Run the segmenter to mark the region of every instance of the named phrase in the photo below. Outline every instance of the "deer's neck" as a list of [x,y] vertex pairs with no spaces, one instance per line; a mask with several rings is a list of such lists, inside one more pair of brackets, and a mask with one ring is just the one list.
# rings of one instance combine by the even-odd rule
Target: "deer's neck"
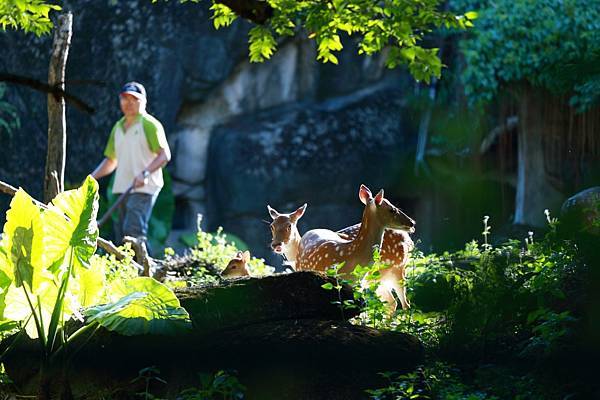
[[282,244],[282,251],[288,261],[295,262],[297,258],[300,241],[301,237],[298,230],[294,227],[290,235],[290,238],[287,244]]
[[373,246],[377,245],[381,248],[385,227],[381,224],[373,214],[373,211],[367,206],[365,209],[361,222],[361,226],[355,239],[345,245],[350,249],[350,253],[353,253],[353,261],[357,264],[365,265],[370,262],[371,262],[373,253]]

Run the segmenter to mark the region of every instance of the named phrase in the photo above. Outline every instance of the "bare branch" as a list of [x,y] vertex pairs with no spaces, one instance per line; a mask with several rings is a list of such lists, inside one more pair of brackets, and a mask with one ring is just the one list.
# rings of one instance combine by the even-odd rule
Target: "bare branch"
[[59,99],[62,97],[70,104],[82,111],[91,114],[95,114],[95,109],[77,97],[60,88],[60,85],[52,86],[44,82],[28,77],[6,73],[0,73],[0,82],[7,82],[31,88],[38,91],[54,95],[55,98]]

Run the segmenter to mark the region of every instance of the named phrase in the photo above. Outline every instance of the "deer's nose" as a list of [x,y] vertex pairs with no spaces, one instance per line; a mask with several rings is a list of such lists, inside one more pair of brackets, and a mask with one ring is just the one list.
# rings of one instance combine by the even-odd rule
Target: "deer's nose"
[[278,241],[280,242],[272,242],[271,244],[271,248],[274,250],[282,245],[282,242]]

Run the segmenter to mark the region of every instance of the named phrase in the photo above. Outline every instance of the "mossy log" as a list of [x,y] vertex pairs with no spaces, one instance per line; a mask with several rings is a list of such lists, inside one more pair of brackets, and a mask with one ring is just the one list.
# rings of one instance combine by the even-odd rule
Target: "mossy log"
[[319,319],[326,320],[349,319],[357,315],[357,310],[342,310],[336,302],[353,299],[352,289],[345,284],[340,291],[323,289],[322,285],[329,283],[335,284],[335,279],[311,272],[297,272],[295,273],[270,276],[262,278],[244,278],[224,281],[218,286],[199,287],[179,289],[175,292],[182,305],[189,313],[196,333],[204,333],[237,327],[242,328],[247,325],[273,321],[297,319]]

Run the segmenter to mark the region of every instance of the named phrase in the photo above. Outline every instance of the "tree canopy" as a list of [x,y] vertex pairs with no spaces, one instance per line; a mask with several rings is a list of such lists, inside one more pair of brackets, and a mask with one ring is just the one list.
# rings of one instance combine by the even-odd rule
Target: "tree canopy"
[[473,100],[490,100],[504,84],[526,81],[533,85],[544,87],[555,92],[572,94],[571,104],[584,108],[597,100],[600,87],[600,13],[600,3],[596,0],[539,0],[534,2],[527,0],[455,0],[456,9],[476,9],[478,16],[474,29],[470,30],[468,38],[462,41],[461,48],[465,58],[464,78],[466,94]]
[[[357,45],[359,54],[371,55],[385,51],[385,64],[391,68],[405,64],[414,78],[419,81],[429,82],[431,78],[440,76],[442,67],[437,48],[428,48],[422,45],[422,41],[429,32],[440,27],[465,29],[473,25],[471,21],[477,17],[472,11],[462,15],[442,10],[444,0],[333,0],[329,1],[309,0],[211,0],[212,17],[215,28],[227,27],[240,16],[257,24],[249,31],[249,57],[251,62],[260,62],[270,58],[276,50],[278,42],[283,38],[305,33],[317,42],[317,60],[338,64],[336,53],[343,49],[342,38],[344,34],[358,37]],[[0,3],[0,28],[21,30],[39,35],[49,32],[53,26],[49,17],[50,11],[62,9],[48,0],[5,0]],[[181,3],[190,2],[198,3],[202,0],[180,0]]]
[[50,12],[54,10],[60,10],[61,7],[44,0],[2,0],[0,3],[0,27],[4,30],[9,29],[22,30],[28,33],[33,33],[39,35],[50,32],[53,26],[52,22],[49,17]]
[[[270,58],[276,50],[278,42],[284,37],[297,35],[306,32],[309,38],[317,41],[317,60],[338,64],[336,53],[343,49],[342,38],[343,34],[358,37],[358,54],[372,55],[386,51],[385,57],[386,65],[391,68],[401,65],[406,65],[415,80],[429,82],[431,78],[440,76],[442,65],[437,48],[428,48],[421,44],[425,36],[435,28],[443,27],[464,29],[472,26],[471,20],[476,19],[476,13],[470,12],[459,15],[441,9],[444,1],[440,0],[336,0],[328,1],[306,0],[211,0],[214,25],[217,29],[228,26],[240,16],[257,24],[249,32],[249,56],[251,61],[260,62]],[[179,0],[183,2],[199,2],[202,0]]]

